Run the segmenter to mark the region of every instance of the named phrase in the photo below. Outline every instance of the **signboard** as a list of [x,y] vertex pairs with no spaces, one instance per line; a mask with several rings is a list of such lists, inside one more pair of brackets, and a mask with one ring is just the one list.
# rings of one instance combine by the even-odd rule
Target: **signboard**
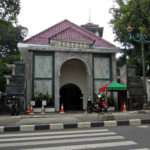
[[30,101],[30,105],[35,106],[35,101]]
[[42,105],[46,106],[46,101],[42,101]]

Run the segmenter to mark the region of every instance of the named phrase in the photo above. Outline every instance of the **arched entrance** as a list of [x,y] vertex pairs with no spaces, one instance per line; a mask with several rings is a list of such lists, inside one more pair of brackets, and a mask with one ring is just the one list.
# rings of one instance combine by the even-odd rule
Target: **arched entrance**
[[63,102],[64,108],[64,110],[83,110],[83,98],[82,93],[80,89],[77,85],[70,83],[68,84],[66,84],[60,88],[60,106]]

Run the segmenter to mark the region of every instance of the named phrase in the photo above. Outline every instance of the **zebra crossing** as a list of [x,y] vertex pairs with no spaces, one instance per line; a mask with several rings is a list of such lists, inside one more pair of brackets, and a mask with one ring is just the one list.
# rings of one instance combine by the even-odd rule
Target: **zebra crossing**
[[[99,148],[97,149],[107,148],[127,146],[131,146],[136,145],[138,144],[133,141],[130,141],[126,139],[122,136],[121,135],[117,135],[117,133],[109,131],[108,129],[96,129],[92,130],[85,130],[65,131],[53,131],[33,133],[29,133],[9,134],[1,134],[0,137],[0,150],[10,150],[8,149],[15,150],[67,150],[88,149],[92,149]],[[150,150],[148,149],[138,149],[141,150]],[[135,150],[139,150],[137,149],[132,149]]]
[[149,128],[149,126],[136,126],[139,128]]

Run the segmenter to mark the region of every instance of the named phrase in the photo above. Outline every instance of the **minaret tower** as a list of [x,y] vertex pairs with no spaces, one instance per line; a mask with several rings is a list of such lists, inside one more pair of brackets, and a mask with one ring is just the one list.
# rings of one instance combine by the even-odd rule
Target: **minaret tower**
[[99,27],[99,25],[93,24],[91,18],[91,11],[89,8],[89,20],[87,24],[83,25],[80,26],[87,30],[91,32],[100,37],[104,36],[103,35],[103,27]]
[[93,24],[91,18],[90,14],[91,10],[89,8],[89,19],[88,24]]

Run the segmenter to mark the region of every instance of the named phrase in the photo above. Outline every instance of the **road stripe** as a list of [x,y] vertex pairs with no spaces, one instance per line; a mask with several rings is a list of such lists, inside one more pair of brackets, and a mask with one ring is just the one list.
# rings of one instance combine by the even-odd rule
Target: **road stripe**
[[150,150],[149,148],[141,148],[139,149],[129,149],[132,150]]
[[77,134],[71,135],[73,134],[69,135],[62,135],[58,136],[60,135],[54,136],[48,136],[34,137],[23,137],[21,138],[17,137],[19,138],[4,139],[0,139],[0,142],[13,141],[18,141],[29,140],[33,140],[46,139],[50,139],[63,138],[78,137],[86,137],[91,136],[89,137],[94,136],[109,135],[114,135],[117,133],[111,132],[108,132],[104,133],[97,133],[83,134]]
[[138,126],[136,127],[145,128],[149,128],[149,126]]
[[19,149],[22,150],[68,150],[66,149],[70,150],[85,149],[97,148],[108,147],[121,146],[134,145],[138,144],[132,141],[123,141],[121,142],[113,142],[107,143],[93,144],[78,145],[68,146],[64,146],[54,147],[40,148],[25,149]]
[[29,142],[25,142],[19,143],[20,142],[12,143],[3,143],[1,144],[0,142],[0,147],[11,147],[16,146],[14,147],[19,146],[24,146],[29,145],[27,146],[37,145],[52,144],[68,143],[81,142],[93,141],[97,141],[98,143],[98,141],[107,140],[113,140],[120,139],[124,139],[124,137],[122,136],[109,136],[107,137],[101,137],[91,138],[91,137],[79,139],[66,139],[60,140],[44,141],[38,141],[34,142],[34,141],[31,142],[27,141]]
[[67,134],[72,133],[70,134],[75,133],[86,133],[93,132],[91,133],[98,132],[105,132],[110,130],[106,129],[101,129],[99,130],[83,130],[71,131],[67,131],[55,132],[47,131],[49,132],[45,132],[39,133],[41,132],[37,133],[25,133],[21,134],[23,133],[15,134],[10,134],[4,135],[0,135],[0,137],[17,137],[20,136],[18,137],[23,136],[28,136],[43,135],[49,135],[56,134],[54,135],[65,134],[63,133]]

